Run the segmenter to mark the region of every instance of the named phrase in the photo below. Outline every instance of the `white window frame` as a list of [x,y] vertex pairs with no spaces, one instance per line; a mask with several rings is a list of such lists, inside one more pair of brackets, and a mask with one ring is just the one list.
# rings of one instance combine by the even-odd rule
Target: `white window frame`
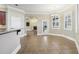
[[[69,12],[65,14],[64,13],[64,30],[71,31],[72,29],[72,14],[73,13]],[[66,22],[65,21],[68,21],[68,16],[70,16],[71,22],[70,21],[71,25],[71,26],[67,28],[65,28],[65,24]],[[67,16],[67,20],[66,18]],[[69,22],[67,22],[67,23],[68,23]],[[67,26],[68,26],[68,25],[67,24]]]
[[[52,19],[51,18],[52,22],[51,20],[52,29],[60,29],[60,16],[57,14],[51,15]],[[55,21],[59,23],[59,24],[56,28],[56,25],[54,28],[53,23],[54,22],[53,19],[54,15],[56,17],[57,15],[59,19],[57,20],[59,21]]]

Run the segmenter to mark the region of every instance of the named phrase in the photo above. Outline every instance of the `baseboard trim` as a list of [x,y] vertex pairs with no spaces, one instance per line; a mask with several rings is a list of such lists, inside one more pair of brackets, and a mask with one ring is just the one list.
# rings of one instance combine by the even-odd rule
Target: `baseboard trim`
[[17,35],[20,37],[28,36],[26,35],[28,34],[25,34],[21,35]]
[[20,50],[21,46],[22,45],[18,45],[17,48],[10,54],[15,54]]
[[70,40],[74,41],[77,48],[79,54],[79,47],[78,43],[75,39],[75,38],[70,37],[62,34],[54,34],[50,33],[46,34],[40,33],[42,34],[36,34],[39,35],[52,35],[64,37]]

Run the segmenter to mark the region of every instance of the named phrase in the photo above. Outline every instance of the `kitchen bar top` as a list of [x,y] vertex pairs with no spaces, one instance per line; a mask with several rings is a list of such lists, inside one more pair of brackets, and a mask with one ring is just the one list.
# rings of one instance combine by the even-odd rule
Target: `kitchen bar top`
[[6,34],[12,32],[20,30],[21,29],[12,29],[8,30],[4,29],[3,31],[2,28],[0,31],[0,35]]

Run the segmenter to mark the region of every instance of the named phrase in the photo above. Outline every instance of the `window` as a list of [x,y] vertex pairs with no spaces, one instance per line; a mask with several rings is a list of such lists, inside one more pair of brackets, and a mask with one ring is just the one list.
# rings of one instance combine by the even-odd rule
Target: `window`
[[60,27],[60,20],[58,15],[54,15],[53,17],[52,15],[52,28],[55,29],[59,29]]
[[64,21],[64,29],[67,30],[72,30],[72,18],[71,14],[67,14],[66,16],[65,14]]

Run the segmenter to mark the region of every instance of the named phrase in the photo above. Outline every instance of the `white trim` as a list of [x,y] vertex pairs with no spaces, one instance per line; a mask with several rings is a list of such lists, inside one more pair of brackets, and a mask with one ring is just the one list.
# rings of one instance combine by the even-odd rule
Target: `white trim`
[[[62,34],[56,34],[48,33],[48,34],[44,34],[46,35],[52,35],[64,37],[70,40],[74,41],[77,48],[79,54],[79,46],[77,41],[73,39],[76,39]],[[36,35],[44,35],[43,33],[39,34]]]
[[40,33],[42,34],[37,33],[38,37],[40,35],[50,35],[47,33]]
[[27,27],[27,32],[30,31],[32,31],[32,29],[28,29]]
[[74,40],[76,47],[78,51],[79,54],[79,45],[77,41],[75,40]]
[[26,34],[22,34],[24,35],[18,35],[19,38],[20,36],[20,38],[28,35]]
[[22,45],[18,45],[17,48],[10,54],[15,54],[20,50],[21,46]]
[[75,27],[75,31],[77,34],[78,28],[77,29],[78,24],[78,5],[76,5],[75,10],[75,25],[76,23]]

